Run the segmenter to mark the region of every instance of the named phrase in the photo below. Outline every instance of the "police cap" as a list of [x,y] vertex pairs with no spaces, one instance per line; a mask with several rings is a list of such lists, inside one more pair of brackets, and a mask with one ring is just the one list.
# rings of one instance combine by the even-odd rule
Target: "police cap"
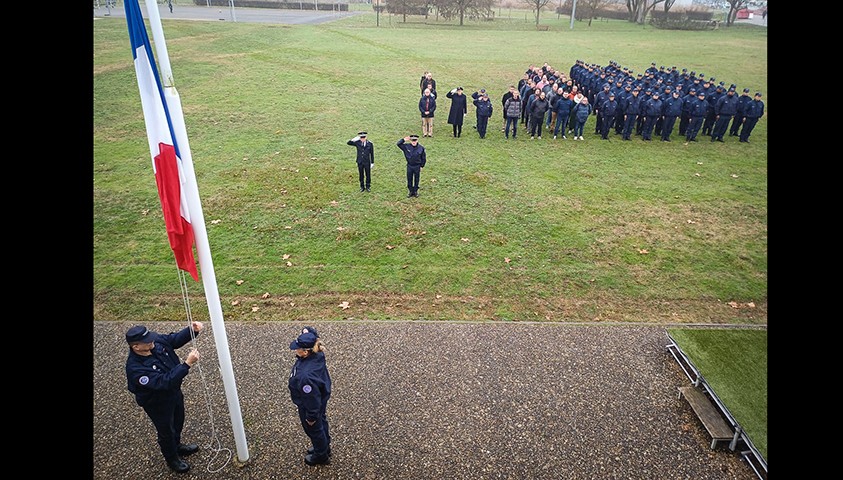
[[362,138],[363,137],[367,137],[367,132],[363,131],[359,132],[358,131],[358,136]]
[[418,140],[419,136],[415,134],[411,135],[409,135],[409,138],[412,140]]
[[134,343],[149,343],[153,341],[155,337],[154,332],[150,331],[145,326],[140,325],[131,327],[127,332],[125,336],[127,343],[131,344]]
[[313,333],[308,331],[299,335],[296,340],[292,341],[290,345],[290,350],[295,350],[300,348],[304,349],[308,349],[313,348],[317,340],[317,336]]

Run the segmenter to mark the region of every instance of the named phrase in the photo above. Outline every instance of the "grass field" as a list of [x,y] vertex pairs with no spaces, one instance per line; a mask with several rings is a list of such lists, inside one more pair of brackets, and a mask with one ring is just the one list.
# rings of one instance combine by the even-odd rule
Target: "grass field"
[[[743,25],[702,32],[663,31],[619,21],[578,22],[571,31],[568,18],[542,14],[551,31],[536,33],[529,17],[459,25],[449,22],[381,15],[377,29],[374,12],[319,26],[303,26],[163,20],[176,86],[181,96],[221,299],[226,320],[391,319],[763,324],[767,323],[767,117],[761,118],[748,145],[729,137],[725,144],[702,141],[686,146],[676,132],[671,143],[598,139],[593,133],[593,117],[586,126],[585,141],[531,141],[522,129],[516,142],[503,140],[500,97],[533,64],[548,62],[566,72],[577,59],[604,65],[611,59],[640,72],[653,62],[692,70],[763,93],[767,109],[767,29]],[[104,17],[93,23],[93,155],[94,320],[178,320],[185,317],[174,262],[167,241],[150,159],[125,19]],[[432,70],[440,93],[433,138],[423,138],[429,165],[422,171],[420,198],[406,199],[404,160],[394,142],[420,130],[418,81],[423,71]],[[460,139],[453,139],[446,121],[449,102],[443,93],[456,86],[490,90],[495,110],[488,137],[482,141],[473,130],[473,106]],[[365,129],[376,146],[372,193],[359,194],[353,148],[344,142]],[[196,316],[205,316],[202,285],[191,281],[188,289]]]

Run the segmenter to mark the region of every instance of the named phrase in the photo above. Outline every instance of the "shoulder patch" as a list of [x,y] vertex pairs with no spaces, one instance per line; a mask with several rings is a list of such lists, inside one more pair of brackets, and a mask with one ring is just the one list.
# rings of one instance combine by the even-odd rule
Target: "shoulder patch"
[[305,393],[309,393],[312,391],[312,387],[309,385],[304,385],[302,388],[302,389],[304,392]]
[[139,378],[138,381],[141,385],[147,385],[149,382],[149,377],[145,375]]

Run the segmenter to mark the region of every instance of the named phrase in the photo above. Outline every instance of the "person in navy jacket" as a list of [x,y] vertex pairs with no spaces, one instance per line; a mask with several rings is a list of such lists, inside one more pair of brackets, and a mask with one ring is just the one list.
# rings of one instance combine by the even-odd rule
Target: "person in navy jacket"
[[610,92],[606,101],[605,100],[600,109],[603,120],[601,124],[601,139],[608,139],[609,132],[613,125],[615,116],[618,109],[618,103],[615,97],[615,92]]
[[289,349],[295,351],[296,359],[291,369],[288,384],[292,402],[297,408],[301,425],[312,444],[304,458],[305,463],[310,466],[330,463],[331,451],[331,440],[327,410],[327,405],[331,395],[332,385],[325,358],[325,349],[315,328],[311,327],[304,327],[296,339],[291,342]]
[[692,101],[691,100],[690,113],[690,121],[686,131],[686,144],[689,142],[696,141],[696,137],[702,126],[706,116],[709,105],[706,99],[706,95],[703,91],[697,92],[697,99]]
[[663,111],[664,115],[661,134],[661,141],[669,142],[677,118],[681,115],[684,103],[678,90],[674,90],[669,98],[664,101]]
[[749,137],[757,122],[764,114],[764,102],[761,100],[762,96],[762,92],[756,92],[752,101],[748,103],[745,109],[745,116],[743,125],[740,134],[740,143],[749,143]]
[[733,117],[737,112],[739,98],[735,96],[735,89],[730,88],[725,95],[720,97],[715,105],[715,124],[712,131],[711,141],[725,142],[723,138]]
[[192,349],[183,363],[175,351],[189,342],[199,334],[203,328],[202,322],[193,321],[191,326],[170,334],[159,334],[141,325],[130,327],[125,336],[130,349],[125,366],[128,390],[135,396],[136,403],[141,406],[152,422],[156,430],[159,447],[169,467],[177,473],[184,473],[190,469],[190,465],[181,458],[197,452],[199,448],[196,443],[184,444],[180,442],[185,419],[184,395],[181,389],[183,380],[200,358],[197,349]]
[[371,187],[371,169],[374,163],[374,148],[372,142],[367,140],[367,132],[361,130],[357,136],[347,141],[347,145],[355,146],[357,150],[356,161],[358,168],[358,172],[360,188],[360,192],[369,192]]
[[418,192],[420,177],[420,171],[426,164],[426,152],[424,147],[418,143],[418,135],[413,134],[399,139],[396,145],[404,154],[407,164],[407,171],[406,169],[407,179],[408,197],[418,197]]

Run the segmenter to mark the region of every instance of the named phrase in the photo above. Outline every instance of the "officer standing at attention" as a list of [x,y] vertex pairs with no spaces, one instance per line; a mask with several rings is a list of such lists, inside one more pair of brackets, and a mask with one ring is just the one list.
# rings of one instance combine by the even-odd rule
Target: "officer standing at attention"
[[408,197],[418,197],[418,192],[420,176],[420,170],[426,165],[426,155],[425,148],[418,143],[418,135],[413,134],[398,140],[397,145],[403,152],[407,162],[407,179]]
[[183,380],[200,358],[197,349],[192,349],[183,363],[174,350],[182,347],[201,332],[204,324],[194,320],[190,327],[165,335],[154,332],[141,325],[130,327],[125,336],[130,349],[126,364],[127,385],[129,391],[134,394],[137,404],[142,407],[156,428],[159,447],[169,467],[177,473],[184,473],[190,469],[190,465],[181,458],[197,452],[199,448],[196,443],[184,444],[180,442],[185,419],[185,409],[184,398],[181,388]]
[[367,140],[367,132],[361,130],[357,136],[347,141],[347,145],[355,146],[357,150],[357,155],[356,160],[358,168],[360,188],[360,192],[369,192],[371,185],[371,169],[374,163],[374,148],[372,143]]
[[299,335],[290,345],[290,349],[295,351],[296,359],[291,371],[288,383],[292,402],[296,405],[302,428],[312,444],[304,458],[305,463],[310,466],[330,463],[331,452],[329,426],[326,410],[331,394],[331,379],[327,369],[323,345],[315,328],[311,327],[304,327]]

